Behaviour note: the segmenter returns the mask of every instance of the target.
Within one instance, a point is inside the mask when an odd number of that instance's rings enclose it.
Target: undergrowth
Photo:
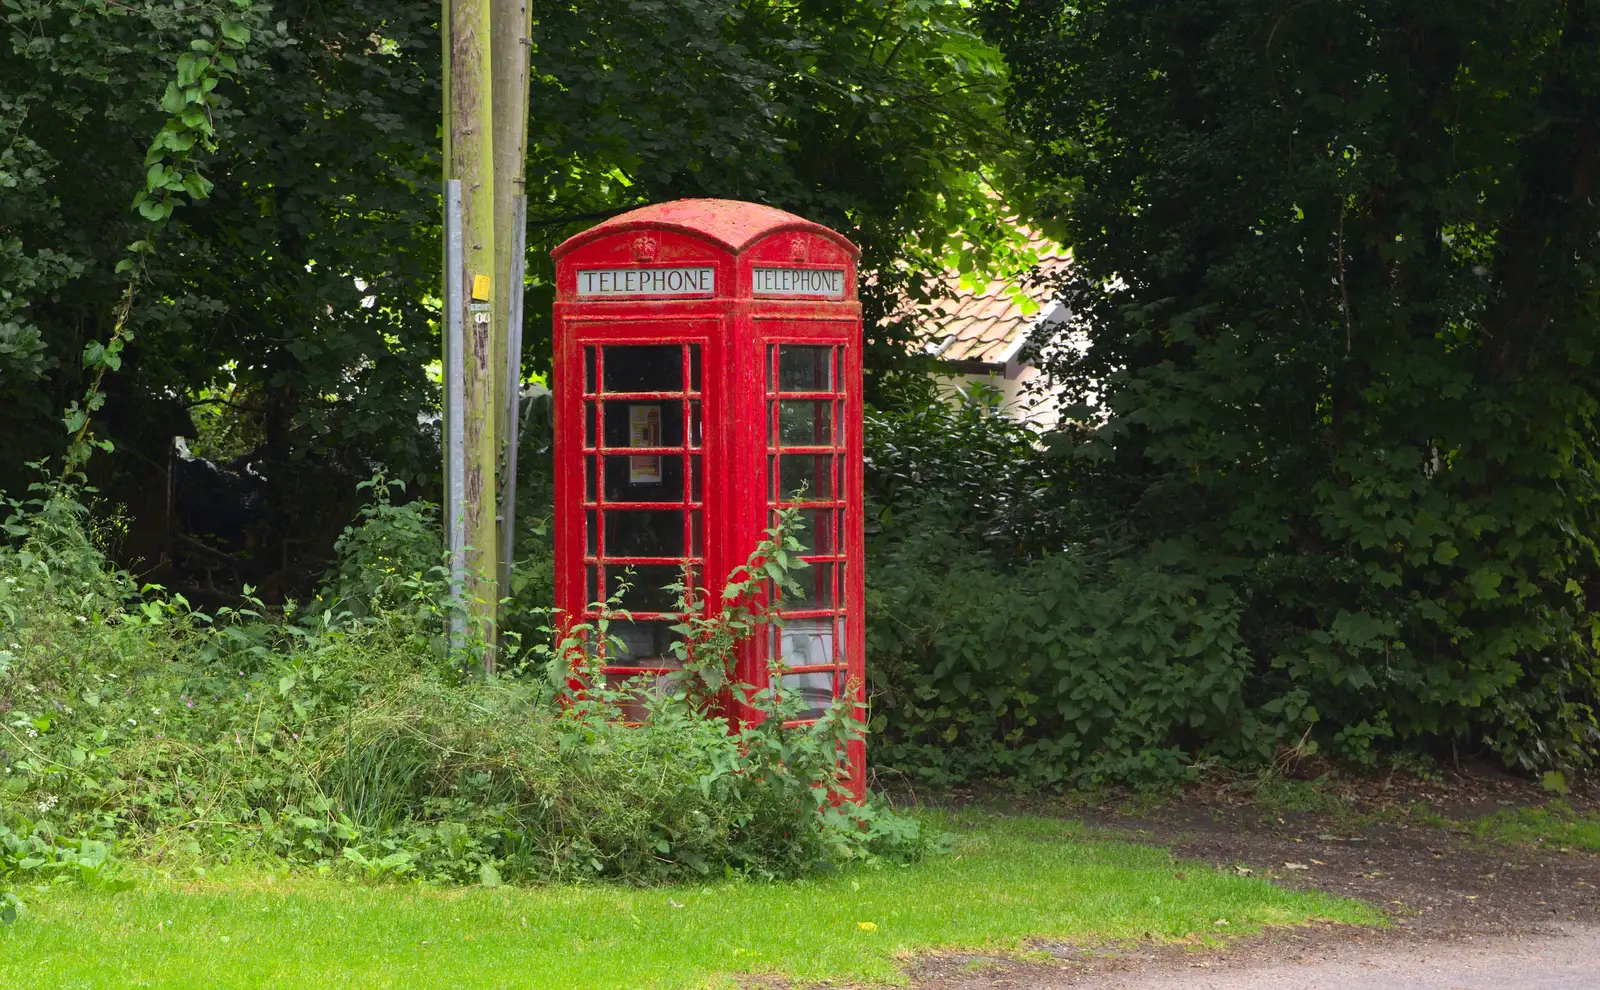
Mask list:
[[[1503,809],[1470,822],[1467,826],[1475,837],[1505,844],[1539,846],[1567,851],[1576,850],[1600,854],[1600,813],[1579,811],[1566,801],[1557,799],[1543,806]]]
[[[783,728],[787,701],[721,682],[728,630],[743,635],[773,618],[734,597],[683,628],[691,643],[682,675],[651,700],[644,725],[622,725],[621,706],[635,698],[589,675],[610,623],[627,617],[608,606],[595,626],[571,626],[530,645],[511,673],[487,679],[475,674],[471,649],[450,651],[443,636],[451,608],[439,568],[414,559],[428,508],[376,504],[343,543],[363,566],[336,568],[326,593],[309,607],[272,613],[259,603],[206,615],[113,569],[86,533],[86,510],[71,489],[55,489],[28,503],[12,502],[0,558],[0,889],[99,877],[114,854],[201,863],[272,859],[354,876],[484,884],[602,880],[638,884],[721,876],[791,877],[853,861],[914,858],[925,844],[916,824],[876,802],[839,801],[838,753],[857,725],[842,706],[811,727]],[[721,690],[743,691],[770,716],[757,726],[734,727],[703,701]],[[751,560],[766,574],[788,559],[787,519],[774,528]],[[16,896],[6,893],[0,907],[14,917]],[[709,649],[694,663],[697,641]]]

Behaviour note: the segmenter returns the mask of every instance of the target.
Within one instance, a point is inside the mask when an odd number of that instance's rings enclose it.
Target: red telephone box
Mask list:
[[[687,571],[715,608],[730,570],[746,561],[781,506],[800,509],[808,568],[800,572],[803,594],[775,600],[784,624],[741,650],[736,679],[766,689],[773,658],[783,660],[780,691],[797,693],[809,721],[841,697],[862,703],[864,682],[861,351],[862,315],[856,292],[856,246],[835,231],[771,207],[725,200],[682,200],[638,209],[603,222],[555,248],[555,605],[569,616],[594,616],[589,604],[608,598],[627,569],[633,582],[621,605],[634,619],[619,629],[623,648],[605,659],[604,673],[611,683],[658,677],[670,670],[674,594],[666,589]],[[859,795],[864,782],[864,744],[857,740],[848,751],[852,788]],[[741,720],[760,715],[735,696],[729,714]]]

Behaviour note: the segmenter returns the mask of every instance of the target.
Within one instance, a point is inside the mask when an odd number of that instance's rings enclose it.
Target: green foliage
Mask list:
[[[216,119],[227,114],[228,103],[216,89],[239,74],[241,57],[266,8],[246,0],[172,8],[64,1],[9,4],[5,16],[13,72],[0,73],[0,103],[11,132],[11,148],[0,161],[0,236],[0,241],[1,273],[15,276],[14,288],[6,293],[0,317],[17,316],[34,301],[29,295],[58,300],[61,289],[87,275],[112,275],[109,284],[122,282],[116,303],[105,310],[109,331],[103,341],[89,336],[78,359],[88,385],[67,404],[62,421],[71,437],[65,448],[68,470],[80,468],[94,448],[112,449],[109,440],[93,441],[89,420],[106,402],[100,386],[106,374],[121,368],[123,351],[134,336],[134,300],[149,258],[156,253],[155,238],[181,200],[204,201],[214,186],[201,172],[202,155],[216,151]],[[143,221],[110,272],[95,273],[81,253],[62,249],[62,229],[71,210],[62,210],[58,188],[47,188],[43,177],[68,167],[57,144],[62,129],[41,129],[39,120],[64,115],[76,125],[99,114],[114,120],[123,137],[140,126],[140,115],[97,107],[97,89],[132,82],[135,98],[142,88],[166,83],[157,105],[167,116],[148,143],[143,181],[129,199]],[[9,319],[3,325],[11,381],[27,385],[40,379],[48,366],[66,363],[47,359],[39,326]],[[122,216],[112,230],[133,231]],[[100,198],[122,186],[91,191]],[[36,397],[24,417],[41,409]]]
[[[1256,806],[1264,813],[1275,815],[1286,813],[1312,813],[1330,815],[1349,814],[1351,807],[1328,788],[1326,776],[1311,780],[1293,779],[1271,768],[1258,773],[1254,780],[1246,781],[1243,786]]]
[[[1146,557],[1099,563],[1076,552],[1058,552],[1008,569],[968,552],[953,538],[934,536],[949,520],[935,516],[918,537],[885,549],[869,572],[869,679],[874,691],[875,762],[909,777],[939,784],[1003,777],[1031,787],[1095,787],[1113,783],[1160,787],[1185,777],[1196,749],[1216,747],[1239,754],[1267,749],[1286,728],[1316,719],[1308,708],[1264,725],[1245,701],[1244,687],[1254,668],[1239,626],[1241,606],[1224,582],[1198,579],[1176,563],[1188,547],[1156,547]]]
[[[869,394],[881,393],[909,364],[904,344],[914,328],[901,321],[879,321],[895,309],[904,291],[924,299],[947,264],[969,274],[1013,262],[1025,249],[998,196],[1018,184],[1027,145],[1006,129],[1001,110],[1007,71],[996,50],[977,34],[970,4],[945,0],[907,4],[891,0],[694,0],[672,3],[604,0],[546,6],[536,14],[529,184],[536,194],[530,240],[542,290],[528,311],[547,327],[551,268],[544,250],[585,225],[559,222],[562,217],[687,196],[718,196],[769,203],[842,230],[861,247],[867,317]],[[534,361],[548,368],[542,348]]]
[[[357,487],[370,492],[373,500],[359,509],[356,521],[346,528],[334,545],[337,562],[335,569],[325,577],[324,608],[365,616],[411,605],[418,593],[440,595],[444,577],[440,566],[444,553],[438,507],[419,500],[396,505],[391,499],[391,489],[404,492],[404,485],[377,475]]]
[[[1600,261],[1600,208],[1589,193],[1597,174],[1594,53],[1600,10],[1548,0],[1420,6],[1407,2],[1319,3],[996,0],[987,5],[988,26],[1012,66],[1012,114],[1041,151],[1035,175],[1065,192],[1042,202],[1074,249],[1074,267],[1062,288],[1088,348],[1050,351],[1049,369],[1068,391],[1068,412],[1093,430],[1064,444],[1087,515],[1124,528],[1140,547],[1186,542],[1184,571],[1222,580],[1244,641],[1246,710],[1292,727],[1314,702],[1313,740],[1362,763],[1398,745],[1492,751],[1518,769],[1587,771],[1600,751],[1600,664],[1596,657],[1596,387],[1591,358],[1600,346],[1595,267]]]
[[[139,504],[174,435],[195,435],[197,421],[226,415],[235,435],[253,440],[252,461],[267,490],[260,551],[234,566],[271,601],[309,588],[352,506],[326,496],[381,467],[420,496],[436,491],[438,438],[417,416],[437,406],[438,207],[440,75],[438,4],[348,0],[260,4],[209,0],[183,5],[32,0],[5,7],[0,85],[0,393],[0,490],[19,493],[30,479],[20,465],[62,451],[58,417],[75,399],[74,430],[91,411],[82,396],[104,392],[96,432],[122,449],[100,461],[95,482],[149,526],[156,511]],[[1005,72],[996,51],[978,38],[966,3],[641,2],[547,4],[536,12],[528,171],[530,192],[528,368],[549,367],[550,246],[602,216],[634,205],[695,194],[768,201],[840,227],[864,247],[876,316],[947,260],[967,270],[1020,249],[991,190],[1015,179],[1022,144],[1006,132],[1000,108]],[[874,330],[874,372],[904,364],[903,326]],[[117,271],[134,243],[137,272]],[[156,246],[145,215],[166,223]],[[141,280],[136,298],[123,294],[130,273]],[[109,358],[118,371],[95,388]]]
[[[873,545],[912,538],[925,528],[942,528],[957,535],[967,547],[1003,563],[1063,547],[1081,531],[1069,474],[1059,462],[1041,457],[1042,435],[1031,425],[1011,419],[1001,411],[998,393],[978,389],[953,396],[951,400],[928,394],[898,407],[865,410],[864,437],[868,540]]]
[[[104,864],[106,848],[210,862],[278,860],[363,876],[477,884],[602,879],[639,883],[710,876],[791,877],[841,862],[914,858],[925,843],[915,825],[877,804],[834,803],[838,752],[856,724],[843,711],[810,727],[785,729],[783,701],[757,695],[751,702],[772,717],[737,731],[679,693],[653,700],[643,726],[623,725],[621,714],[632,693],[608,689],[592,670],[603,635],[539,644],[534,654],[564,665],[551,674],[463,680],[471,660],[446,652],[441,634],[452,608],[424,571],[405,571],[430,532],[431,507],[376,503],[342,543],[353,559],[333,572],[347,590],[325,594],[326,606],[273,618],[259,602],[206,617],[180,598],[143,596],[108,566],[81,526],[84,511],[70,489],[52,489],[39,502],[13,505],[0,569],[0,820],[15,872],[32,870],[81,879]],[[787,541],[780,531],[760,552],[772,558]],[[361,604],[359,614],[337,607],[342,600]]]

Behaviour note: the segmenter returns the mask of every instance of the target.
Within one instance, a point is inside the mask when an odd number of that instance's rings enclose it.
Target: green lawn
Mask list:
[[[1354,902],[1278,889],[1262,881],[1177,861],[1161,850],[1087,838],[1079,825],[1055,820],[964,816],[945,823],[957,833],[952,852],[916,866],[853,871],[821,880],[784,884],[720,882],[705,887],[635,890],[613,888],[479,889],[444,891],[412,886],[374,886],[314,877],[241,870],[196,881],[152,880],[122,894],[65,888],[31,898],[30,912],[0,934],[0,987],[504,987],[547,988],[726,987],[741,973],[782,974],[796,979],[896,980],[907,955],[945,947],[1013,948],[1029,936],[1092,941],[1127,937],[1193,940],[1318,919],[1376,924],[1378,912]]]

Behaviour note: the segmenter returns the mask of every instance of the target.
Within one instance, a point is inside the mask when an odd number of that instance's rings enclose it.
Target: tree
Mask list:
[[[1060,191],[1041,208],[1061,221],[1077,262],[1066,291],[1090,349],[1057,353],[1051,370],[1075,395],[1073,413],[1098,427],[1073,453],[1104,510],[1150,542],[1191,535],[1201,550],[1189,566],[1226,578],[1243,598],[1257,667],[1252,699],[1264,714],[1301,710],[1320,738],[1358,756],[1389,734],[1470,749],[1485,744],[1522,767],[1584,766],[1599,748],[1594,612],[1600,607],[1595,481],[1600,213],[1596,206],[1600,6],[1551,0],[1224,2],[997,0],[986,7],[987,25],[1012,67],[1014,119],[1042,151],[1036,178]]]
[[[677,3],[601,1],[542,6],[535,30],[534,118],[529,178],[532,258],[548,287],[548,248],[603,215],[648,202],[698,195],[753,200],[784,208],[845,232],[862,247],[863,297],[867,316],[869,393],[885,399],[899,370],[909,367],[906,344],[915,327],[884,321],[905,294],[925,299],[947,265],[981,276],[993,266],[1016,268],[1024,248],[1008,219],[1008,197],[1022,181],[1028,145],[1005,125],[1002,112],[1006,73],[997,51],[978,36],[969,5],[945,0],[689,0]],[[529,306],[548,340],[548,293],[545,307]]]
[[[249,531],[224,549],[222,585],[252,583],[270,595],[302,592],[353,508],[354,482],[380,467],[424,492],[437,482],[437,435],[423,422],[437,404],[440,48],[437,3],[275,2],[236,77],[217,88],[216,151],[198,164],[213,188],[206,202],[178,212],[164,231],[133,313],[134,339],[108,385],[102,429],[118,449],[94,462],[96,479],[109,498],[131,505],[127,555],[153,558],[147,524],[165,511],[157,493],[171,438],[207,421],[207,456],[238,463],[240,481],[263,487]],[[927,268],[954,257],[971,267],[1007,243],[1000,202],[1019,150],[1000,119],[1004,71],[960,2],[597,2],[538,8],[530,126],[529,367],[537,371],[548,348],[549,246],[601,216],[649,201],[696,194],[764,200],[842,228],[864,246],[880,311]],[[33,0],[6,8],[9,56],[0,66],[0,134],[8,183],[0,183],[0,436],[0,491],[19,492],[31,476],[23,464],[63,449],[59,412],[84,389],[84,347],[104,337],[120,296],[115,264],[145,224],[127,205],[145,178],[144,152],[162,120],[161,94],[182,52],[237,4]],[[891,334],[877,341],[877,367],[891,371],[906,353]]]

